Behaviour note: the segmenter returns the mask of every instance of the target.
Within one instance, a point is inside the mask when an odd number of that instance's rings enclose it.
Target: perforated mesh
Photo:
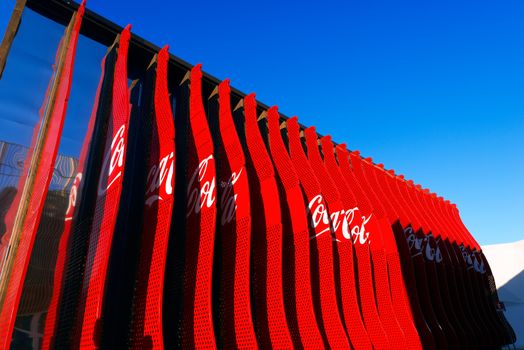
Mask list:
[[[129,28],[125,28],[121,35],[115,71],[115,79],[113,87],[113,108],[105,144],[105,163],[102,168],[98,185],[98,194],[90,237],[83,284],[80,309],[84,310],[83,318],[79,318],[80,334],[80,347],[99,347],[101,338],[102,312],[107,270],[111,248],[124,175],[129,117],[129,91],[127,85],[127,53],[130,36]],[[110,171],[110,162],[114,154],[119,154],[122,160],[117,167]]]
[[[101,64],[101,75],[95,97],[94,106],[88,124],[88,126],[81,150],[77,170],[77,174],[69,195],[69,204],[65,217],[64,226],[59,245],[53,283],[53,292],[47,313],[42,344],[42,349],[48,349],[52,346],[56,330],[59,302],[63,297],[63,288],[65,281],[66,258],[68,257],[68,247],[70,243],[73,220],[76,213],[76,203],[80,201],[83,188],[83,184],[82,180],[85,175],[85,164],[91,140],[94,130],[96,117],[105,74],[106,57],[104,57]]]
[[[340,288],[340,282],[335,280],[341,276],[336,276],[334,262],[334,251],[332,241],[332,233],[329,221],[320,220],[317,225],[313,225],[312,220],[313,220],[312,213],[308,211],[308,217],[310,221],[310,231],[317,248],[317,252],[318,266],[314,265],[318,272],[319,293],[322,325],[323,330],[330,346],[336,348],[349,347],[349,342],[342,321],[340,314],[341,305],[338,304],[337,295],[340,296],[341,291],[337,289],[337,284]],[[287,126],[290,152],[291,158],[300,180],[302,187],[309,202],[313,201],[316,196],[321,195],[321,190],[320,186],[302,147],[298,130],[298,123],[296,118],[292,118],[287,121]],[[319,202],[319,206],[325,206],[327,215],[327,207],[321,196]]]
[[[7,246],[0,245],[0,274],[2,285],[0,319],[0,347],[5,348],[9,347],[26,274],[47,193],[53,174],[55,161],[64,122],[71,83],[77,41],[85,7],[81,6],[66,29],[57,52],[55,63],[56,70],[51,78],[41,111],[41,116],[35,127],[31,144],[20,179],[20,188],[11,205],[11,209],[6,214],[6,236],[2,237]]]
[[[283,243],[284,289],[286,312],[291,335],[295,346],[315,349],[324,347],[324,342],[318,326],[312,290],[313,285],[310,261],[310,243],[305,204],[297,175],[286,150],[280,133],[278,115],[275,110],[268,111],[268,127],[271,155],[279,176],[280,183],[284,192],[281,198],[283,229]]]
[[[150,154],[148,164],[149,177],[147,183],[140,253],[140,262],[138,268],[130,344],[132,348],[141,349],[149,346],[157,348],[163,346],[162,318],[164,275],[172,212],[174,201],[173,195],[175,164],[174,123],[167,85],[167,62],[168,58],[167,47],[158,54],[158,61],[154,94],[154,112],[150,121],[153,125]]]
[[[414,324],[413,316],[411,311],[406,289],[407,288],[400,266],[398,251],[390,224],[386,223],[381,225],[381,238],[384,243],[385,255],[387,262],[387,270],[389,281],[389,288],[391,297],[392,305],[396,319],[402,330],[406,341],[407,348],[412,349],[418,349],[422,347],[421,341]],[[372,176],[378,171],[374,168],[367,168],[368,172],[366,175],[375,180],[375,184],[374,189],[380,193],[385,205],[389,212],[391,222],[395,222],[399,220],[398,216],[395,213],[394,207],[390,200],[394,197],[386,195],[386,194],[377,177]],[[376,258],[380,259],[380,256]]]
[[[364,325],[360,311],[355,283],[355,268],[353,260],[353,248],[351,238],[347,239],[343,234],[342,230],[344,226],[339,221],[338,228],[333,221],[336,236],[339,240],[336,245],[338,249],[338,255],[340,266],[340,279],[342,295],[342,308],[346,327],[352,346],[357,349],[367,349],[373,347]],[[353,195],[349,190],[339,170],[334,157],[334,152],[332,143],[327,144],[324,138],[322,143],[323,149],[325,166],[322,160],[316,144],[316,135],[305,134],[310,137],[308,144],[308,151],[309,159],[315,172],[324,193],[330,193],[326,197],[329,206],[329,210],[332,215],[336,212],[340,213],[340,220],[345,220],[344,208],[347,210],[351,210],[356,207],[356,200]],[[341,198],[345,199],[343,206]]]
[[[190,182],[194,178],[193,182],[188,185],[188,196],[186,218],[185,259],[183,286],[184,291],[183,302],[183,316],[181,330],[183,347],[190,347],[215,348],[216,344],[212,311],[212,289],[213,261],[215,241],[216,207],[216,168],[213,153],[213,144],[206,117],[202,100],[202,76],[201,65],[197,65],[191,70],[190,79],[190,98],[189,109],[190,131],[188,154],[188,177]]]

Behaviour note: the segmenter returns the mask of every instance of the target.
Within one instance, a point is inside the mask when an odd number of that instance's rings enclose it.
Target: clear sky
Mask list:
[[[304,125],[315,125],[320,133],[332,135],[336,142],[347,142],[349,149],[356,149],[437,193],[456,203],[466,224],[481,244],[516,241],[524,237],[524,1],[318,1],[312,2],[296,1],[160,1],[88,0],[88,8],[121,25],[132,23],[134,32],[158,45],[169,44],[173,53],[191,63],[204,63],[204,69],[219,78],[231,77],[232,85],[245,92],[256,92],[258,99],[269,105],[277,104],[283,114],[298,116]]]

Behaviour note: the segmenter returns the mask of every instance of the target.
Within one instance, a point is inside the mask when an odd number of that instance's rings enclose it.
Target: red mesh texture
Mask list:
[[[476,287],[473,280],[473,267],[469,267],[461,245],[460,246],[454,243],[449,251],[450,255],[454,261],[456,276],[456,280],[461,293],[462,293],[462,301],[466,307],[467,311],[474,319],[472,323],[476,329],[476,334],[479,338],[482,345],[489,344],[493,348],[493,339],[491,339],[491,335],[492,331],[486,323],[486,319],[481,316],[480,306],[476,298]]]
[[[464,225],[460,218],[458,210],[455,205],[446,206],[448,214],[450,214],[451,219],[455,222],[458,229],[462,231],[462,235],[468,241],[470,256],[473,261],[473,269],[476,273],[474,275],[477,281],[477,293],[483,304],[485,309],[485,313],[492,325],[499,329],[498,339],[497,340],[498,344],[507,344],[515,341],[515,334],[512,328],[507,321],[503,313],[498,311],[499,300],[496,289],[494,285],[494,279],[489,265],[478,244]]]
[[[154,95],[154,110],[152,124],[153,126],[149,159],[141,242],[140,257],[134,302],[134,307],[131,336],[131,348],[142,349],[146,347],[163,348],[162,313],[165,265],[171,221],[171,217],[174,201],[173,195],[174,183],[175,161],[174,124],[168,89],[167,68],[169,57],[168,48],[164,47],[158,54]]]
[[[365,193],[372,205],[375,213],[375,230],[370,240],[371,257],[373,265],[373,274],[375,286],[375,294],[378,308],[378,312],[384,329],[387,334],[391,347],[407,348],[407,342],[403,332],[396,318],[391,299],[388,268],[383,243],[383,235],[391,233],[391,228],[381,222],[385,219],[386,211],[375,192],[374,186],[369,183],[360,163],[360,156],[357,154],[351,154],[352,168],[356,178],[360,183],[361,187],[365,189]],[[397,283],[403,283],[402,277]],[[393,276],[396,279],[400,276]]]
[[[413,306],[418,310],[412,312],[408,298],[407,285],[403,275],[400,263],[399,250],[396,244],[394,234],[392,228],[392,224],[399,222],[399,218],[395,208],[396,204],[392,202],[393,196],[385,190],[382,183],[379,179],[380,175],[385,175],[384,171],[374,167],[365,167],[365,174],[372,185],[375,191],[382,200],[389,217],[389,225],[385,220],[381,221],[382,230],[381,231],[388,268],[389,282],[391,294],[392,304],[397,320],[403,331],[405,336],[408,348],[418,348],[422,347],[421,339],[415,327],[415,317],[420,317],[419,323],[423,325],[422,330],[430,334],[422,335],[433,341],[428,329],[423,318],[422,312],[418,303]]]
[[[421,231],[414,232],[411,230],[406,230],[405,235],[410,247],[410,252],[412,259],[415,272],[417,287],[421,300],[423,312],[435,338],[438,348],[447,347],[446,335],[437,317],[432,303],[432,299],[429,282],[423,255],[424,253],[423,245],[424,236]]]
[[[469,233],[461,223],[455,208],[447,205],[447,213],[451,221],[453,221],[457,230],[456,234],[464,244],[460,244],[457,253],[459,259],[465,263],[465,286],[467,295],[473,309],[472,312],[476,317],[478,314],[477,324],[483,328],[483,335],[490,340],[493,347],[506,343],[507,327],[503,324],[505,320],[498,317],[494,306],[486,296],[491,293],[489,285],[484,283],[482,274],[485,273],[485,269],[480,266],[475,253],[471,247],[476,247],[476,242],[471,237]]]
[[[373,192],[372,201],[375,201],[375,207],[379,207],[382,214],[389,216],[389,223],[385,216],[380,220],[382,241],[384,245],[378,245],[376,240],[371,240],[371,244],[375,275],[376,287],[380,284],[385,284],[385,276],[381,282],[377,277],[387,274],[389,281],[390,289],[395,288],[399,299],[395,299],[392,292],[389,298],[380,303],[380,297],[377,292],[377,299],[379,299],[379,311],[383,320],[383,315],[387,315],[388,309],[395,310],[395,323],[390,320],[384,320],[383,324],[390,324],[387,328],[388,336],[391,334],[395,337],[399,337],[398,328],[402,327],[401,331],[407,346],[421,347],[420,339],[414,327],[413,317],[407,303],[402,303],[402,297],[406,297],[405,282],[400,270],[393,268],[391,269],[389,265],[399,265],[398,256],[394,254],[398,252],[394,239],[391,225],[399,220],[388,198],[381,189],[380,185],[375,176],[375,172],[376,168],[369,162],[359,160],[352,158],[354,167],[358,166],[357,162],[361,163],[360,169],[362,170],[362,174],[367,182],[369,189],[368,193]],[[389,258],[385,270],[377,261]],[[404,292],[400,291],[403,287]]]
[[[380,199],[377,194],[381,194],[378,190],[376,184],[369,180],[369,172],[359,164],[361,158],[351,156],[354,171],[367,189],[366,194],[370,200],[379,219],[379,228],[376,234],[376,238],[371,237],[370,244],[374,275],[375,287],[375,293],[380,317],[384,328],[388,336],[392,347],[396,346],[403,348],[407,348],[407,341],[397,319],[397,315],[393,311],[393,307],[390,293],[388,268],[383,243],[383,236],[387,234],[392,234],[391,228],[387,223],[386,209],[384,204],[385,198]],[[402,276],[392,276],[395,283],[404,283]]]
[[[435,310],[433,301],[434,285],[434,281],[430,284],[428,272],[426,266],[424,255],[424,250],[425,244],[424,239],[425,235],[422,231],[422,226],[427,226],[416,207],[411,203],[409,195],[401,178],[396,177],[392,179],[391,187],[398,193],[398,197],[402,207],[409,210],[409,216],[415,218],[411,221],[415,223],[415,227],[420,227],[416,231],[409,227],[405,229],[405,238],[409,245],[416,277],[417,287],[421,301],[421,305],[425,316],[426,321],[431,329],[437,345],[441,347],[448,344],[445,329],[448,325],[443,327],[438,316],[442,316],[441,310]],[[433,269],[430,265],[428,268]]]
[[[468,342],[467,338],[461,335],[461,328],[453,309],[445,307],[446,289],[447,282],[443,280],[443,286],[440,286],[436,263],[439,264],[442,260],[442,253],[438,250],[435,258],[431,259],[430,252],[438,247],[432,235],[428,235],[426,243],[426,254],[424,254],[425,260],[427,265],[426,270],[428,274],[428,281],[430,285],[430,289],[434,303],[434,310],[447,336],[448,343],[453,347],[459,347],[460,338],[464,338],[463,344]],[[433,221],[430,209],[425,211],[425,207],[419,198],[421,193],[418,189],[414,187],[411,181],[403,183],[407,190],[406,192],[410,197],[413,207],[418,211],[419,215],[425,221],[425,225],[439,232],[439,225]],[[440,279],[446,279],[443,275]]]
[[[11,222],[6,216],[7,225],[5,239],[12,238],[9,242],[10,248],[10,253],[15,255],[11,266],[0,266],[3,275],[8,279],[4,297],[0,302],[0,348],[9,348],[20,299],[29,262],[49,185],[51,181],[66,112],[73,71],[76,47],[85,7],[81,5],[73,19],[71,31],[66,33],[62,39],[58,52],[63,52],[63,56],[57,54],[56,71],[50,82],[47,95],[41,110],[41,119],[35,127],[31,148],[34,152],[29,152],[20,179],[26,183],[21,187],[8,215],[16,219]],[[3,262],[5,256],[0,256]],[[21,202],[20,207],[16,204]]]
[[[435,249],[436,257],[434,259],[440,294],[445,312],[452,326],[458,337],[462,347],[475,346],[475,344],[471,344],[471,340],[468,334],[473,332],[469,327],[469,321],[464,317],[461,305],[454,305],[453,297],[450,291],[448,271],[444,265],[446,253],[442,252],[443,246],[441,238],[430,236],[428,244]],[[434,232],[439,232],[441,237],[446,237],[445,230],[442,226],[434,210],[427,201],[429,197],[417,188],[412,187],[412,197],[421,210],[426,216]],[[449,265],[449,257],[447,257],[447,262]]]
[[[202,100],[202,76],[201,65],[196,65],[190,72],[190,94],[189,115],[190,127],[188,163],[187,208],[186,215],[185,266],[183,286],[184,290],[182,330],[182,342],[184,347],[193,348],[216,348],[212,311],[212,283],[216,217],[216,174],[215,161],[213,155],[213,144]]]
[[[261,347],[288,348],[293,346],[292,339],[288,325],[284,303],[283,256],[283,232],[278,189],[274,173],[273,165],[266,149],[257,124],[255,95],[249,95],[244,100],[245,122],[246,126],[245,131],[250,157],[256,172],[256,179],[250,179],[251,183],[256,181],[259,189],[252,199],[252,211],[255,215],[252,228],[254,263],[256,272],[255,281],[255,293],[257,334]]]
[[[219,101],[219,143],[221,147],[217,151],[220,164],[218,178],[218,197],[220,201],[218,211],[219,222],[217,226],[220,231],[222,255],[221,263],[220,306],[221,339],[225,348],[257,348],[257,342],[252,321],[250,291],[251,216],[249,186],[245,164],[245,160],[240,141],[233,123],[231,111],[229,80],[224,80],[218,87]]]
[[[451,243],[447,238],[441,246],[441,250],[443,256],[449,282],[450,291],[455,302],[455,306],[456,310],[461,310],[467,322],[462,325],[467,326],[470,331],[468,334],[468,340],[472,347],[481,347],[486,344],[486,340],[480,327],[477,319],[475,319],[471,308],[469,295],[464,287],[464,273],[457,257],[455,249],[457,243]]]
[[[364,349],[372,347],[372,343],[366,331],[358,301],[358,296],[356,282],[353,247],[351,244],[351,265],[346,266],[347,273],[351,283],[342,288],[343,292],[342,299],[344,306],[344,316],[350,339],[352,346],[356,349]],[[349,188],[335,158],[334,147],[330,137],[326,136],[321,139],[322,148],[322,152],[324,156],[324,164],[329,174],[340,192],[341,198],[346,210],[347,215],[346,219],[350,228],[360,222],[360,214],[357,201],[353,193]]]
[[[313,263],[318,263],[318,270],[314,271],[318,274],[318,280],[313,279],[314,293],[319,289],[320,311],[322,321],[321,326],[325,333],[329,346],[336,348],[349,348],[349,343],[339,310],[343,308],[337,301],[341,299],[340,282],[338,268],[334,262],[336,251],[333,246],[333,238],[330,219],[326,204],[321,193],[321,189],[314,172],[304,152],[300,138],[297,117],[286,120],[289,142],[289,152],[293,163],[308,201],[308,214],[310,222],[310,231],[312,242],[316,243],[317,249],[312,249],[312,255],[316,254],[312,259]]]
[[[372,345],[364,325],[360,311],[355,283],[352,238],[350,229],[356,225],[360,218],[355,216],[359,215],[355,199],[347,187],[336,165],[333,146],[330,142],[330,149],[326,150],[331,154],[323,157],[332,159],[330,166],[325,165],[318,148],[318,141],[314,129],[308,128],[306,134],[308,157],[324,194],[328,205],[333,229],[337,240],[336,247],[338,252],[340,271],[342,313],[351,344],[356,349],[370,349]],[[325,142],[323,142],[324,154],[326,151]],[[341,197],[346,198],[345,202],[341,201]]]
[[[42,349],[47,350],[52,346],[52,338],[54,337],[55,331],[58,306],[61,295],[62,286],[64,282],[63,278],[67,255],[67,251],[71,230],[72,221],[75,211],[75,204],[81,200],[80,198],[83,172],[96,118],[98,102],[104,76],[105,64],[105,56],[101,64],[101,75],[95,97],[94,106],[89,120],[87,129],[82,146],[77,167],[77,173],[70,191],[69,198],[68,207],[65,214],[63,231],[60,239],[53,283],[53,290],[47,314],[42,341]]]
[[[121,34],[115,71],[113,89],[112,111],[108,127],[108,136],[105,141],[104,162],[100,175],[97,188],[98,194],[90,237],[79,310],[80,347],[87,348],[99,346],[103,303],[107,270],[115,225],[124,175],[129,117],[130,113],[129,102],[129,92],[127,84],[127,57],[130,35],[129,25]]]
[[[353,234],[353,240],[356,257],[357,272],[360,303],[364,322],[369,336],[375,348],[388,348],[390,345],[378,313],[373,280],[373,275],[369,244],[368,240],[378,227],[376,223],[376,218],[371,211],[371,205],[361,186],[350,167],[347,153],[342,148],[338,148],[337,151],[338,158],[341,169],[349,188],[355,196],[362,216],[361,226],[358,235]]]
[[[475,329],[466,315],[463,302],[461,302],[454,279],[454,273],[452,269],[452,263],[448,252],[449,246],[448,236],[446,232],[448,230],[442,221],[440,215],[432,204],[430,196],[425,195],[420,197],[426,210],[433,218],[433,222],[438,226],[441,233],[441,237],[435,239],[435,243],[439,248],[442,260],[437,266],[439,281],[441,288],[443,300],[445,305],[452,305],[453,307],[447,309],[452,309],[457,323],[455,327],[459,336],[461,336],[461,341],[473,348],[481,346],[476,342]]]
[[[284,227],[284,265],[286,265],[284,283],[286,312],[292,338],[295,346],[310,349],[317,349],[324,348],[323,337],[318,327],[312,290],[312,273],[310,263],[310,243],[306,212],[306,208],[298,176],[288,154],[282,138],[279,122],[279,115],[275,106],[268,110],[268,130],[271,155],[280,180],[285,193],[281,201]]]

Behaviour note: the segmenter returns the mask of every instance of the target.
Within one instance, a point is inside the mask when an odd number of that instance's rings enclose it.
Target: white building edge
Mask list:
[[[495,244],[482,246],[482,249],[488,260],[494,276],[500,301],[504,303],[506,307],[505,315],[512,326],[517,336],[517,340],[516,345],[517,349],[524,349],[524,239],[513,243]]]

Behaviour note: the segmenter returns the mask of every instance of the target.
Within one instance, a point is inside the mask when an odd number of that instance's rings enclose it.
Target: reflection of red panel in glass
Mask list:
[[[188,170],[185,253],[184,291],[182,333],[182,341],[185,348],[216,348],[212,311],[212,290],[213,258],[215,239],[216,207],[216,174],[213,144],[206,118],[202,98],[202,73],[200,64],[193,67],[190,73],[190,90],[189,113],[190,134],[188,144]]]
[[[150,153],[148,161],[148,172],[146,185],[142,234],[140,248],[140,258],[134,304],[131,339],[131,347],[136,349],[153,348],[163,348],[162,314],[165,265],[174,199],[175,146],[174,139],[174,124],[168,89],[167,67],[169,58],[168,47],[164,47],[158,54],[154,92],[154,110],[152,114],[152,134],[150,144]]]
[[[219,297],[220,328],[222,345],[226,348],[257,348],[257,343],[252,318],[250,282],[251,223],[250,198],[248,176],[245,166],[245,159],[232,117],[231,108],[229,79],[218,85],[218,115],[210,115],[211,118],[218,118],[219,130],[216,141],[217,148],[216,153],[219,166],[217,176],[218,186],[217,190],[219,203],[218,209],[217,228],[219,232],[221,252],[220,267]]]
[[[94,105],[89,121],[85,137],[83,142],[77,167],[77,173],[74,179],[70,192],[68,206],[65,214],[63,231],[59,242],[57,260],[55,266],[53,285],[53,291],[46,318],[43,338],[42,339],[42,349],[47,350],[52,346],[52,338],[55,334],[56,320],[59,303],[61,296],[65,266],[67,257],[67,250],[75,212],[76,204],[82,199],[81,196],[83,184],[82,180],[85,169],[85,164],[95,122],[99,98],[104,78],[105,62],[105,56],[101,64],[102,71],[95,98]]]
[[[324,347],[323,338],[318,327],[315,312],[315,304],[313,300],[311,269],[316,267],[310,265],[310,241],[306,206],[298,177],[285,146],[281,135],[278,112],[276,106],[268,109],[268,130],[271,155],[283,190],[281,200],[284,228],[284,262],[285,276],[284,281],[286,309],[291,335],[295,344],[301,344],[304,348],[319,349]]]
[[[338,298],[341,292],[339,278],[334,260],[333,236],[331,227],[331,223],[326,204],[322,195],[321,189],[314,172],[305,154],[299,134],[298,118],[294,117],[286,120],[289,142],[289,152],[308,202],[308,212],[311,241],[316,245],[316,249],[312,249],[313,273],[314,278],[312,282],[313,291],[317,294],[320,303],[316,306],[317,315],[321,329],[325,332],[326,340],[330,347],[337,348],[349,347],[349,341],[339,312],[342,308],[338,304]]]
[[[49,185],[51,181],[56,157],[65,117],[70,90],[77,42],[86,4],[82,3],[73,19],[62,40],[56,58],[56,72],[49,84],[44,104],[41,110],[41,118],[35,127],[31,147],[26,159],[20,181],[23,183],[6,217],[7,224],[4,249],[0,246],[1,271],[2,281],[6,283],[5,297],[0,302],[0,348],[9,348],[15,320],[35,237],[37,231]],[[1,265],[8,262],[3,254],[14,254],[12,264]],[[14,248],[7,252],[7,245],[14,242],[6,242],[10,238],[16,240]]]
[[[112,110],[105,142],[104,160],[97,186],[97,199],[89,241],[89,245],[79,310],[80,344],[81,348],[91,348],[100,345],[102,311],[107,271],[113,236],[119,205],[124,175],[129,118],[130,114],[129,93],[127,78],[127,58],[130,36],[130,26],[127,26],[121,34],[120,38],[114,78]]]

